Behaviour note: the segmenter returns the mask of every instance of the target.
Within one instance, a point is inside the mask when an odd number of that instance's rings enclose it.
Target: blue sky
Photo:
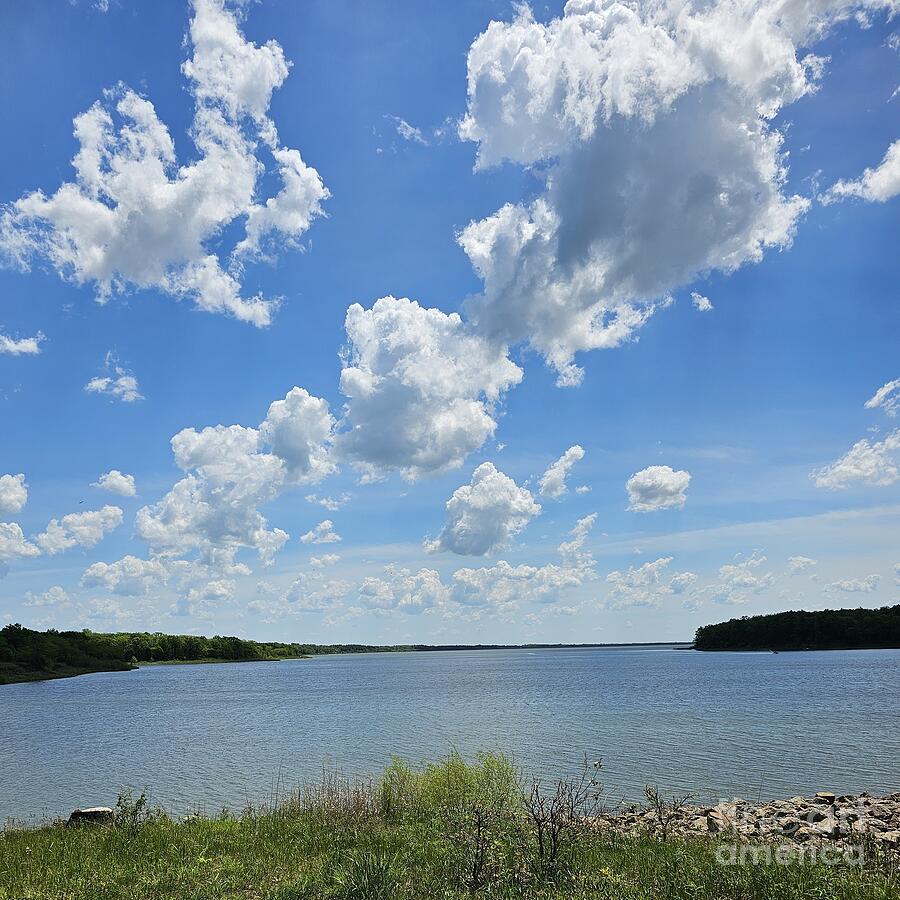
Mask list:
[[[8,126],[0,175],[0,335],[10,339],[0,358],[1,485],[0,618],[40,626],[191,631],[313,641],[600,641],[686,639],[701,623],[770,610],[897,603],[900,521],[899,373],[897,150],[898,31],[880,3],[862,4],[844,21],[825,3],[815,19],[764,3],[701,8],[687,24],[635,4],[631,20],[613,5],[535,7],[532,19],[503,3],[367,4],[353,15],[329,3],[167,4],[41,2],[0,11],[0,108]],[[69,184],[90,200],[91,185],[75,178],[73,120],[100,101],[110,110],[125,96],[148,100],[174,142],[174,159],[161,176],[146,159],[134,169],[134,195],[94,195],[94,207],[25,209],[22,198]],[[203,157],[189,131],[242,147],[155,230],[149,210],[157,191]],[[202,311],[211,294],[184,285],[203,256],[239,283],[241,297],[281,298],[264,328],[226,311]],[[260,210],[283,188],[274,152],[299,150],[306,193],[295,196],[303,223]],[[190,215],[234,189],[233,208],[192,242]],[[541,488],[541,475],[572,446],[581,448],[558,497]],[[278,413],[293,442],[278,444],[269,407],[296,386],[309,393]],[[110,470],[134,476],[135,497],[91,486]],[[131,209],[96,247],[85,249],[105,211]],[[107,164],[135,163],[111,119]],[[379,390],[349,396],[342,368],[378,380]],[[215,425],[252,428],[253,450],[236,448]],[[232,253],[254,215],[263,223],[259,246]],[[108,392],[122,375],[136,379],[139,400]],[[536,236],[511,253],[518,220]],[[170,440],[188,428],[185,447],[179,468]],[[196,488],[189,501],[169,493],[187,477]],[[113,278],[106,303],[95,302],[103,290],[96,264]],[[616,339],[598,328],[637,317]],[[416,300],[417,305],[372,307],[386,296]],[[359,303],[358,332],[348,334],[344,316]],[[399,334],[414,351],[389,357]],[[256,177],[245,197],[238,187],[247,170]],[[713,309],[697,310],[691,292],[708,298]],[[306,496],[338,498],[329,510]]]

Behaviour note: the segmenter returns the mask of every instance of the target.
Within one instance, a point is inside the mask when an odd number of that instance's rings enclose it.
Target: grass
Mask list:
[[[892,859],[871,854],[863,866],[814,863],[721,865],[717,862],[715,838],[664,842],[645,835],[629,837],[596,828],[581,817],[595,805],[595,784],[580,778],[534,793],[504,756],[487,755],[468,765],[458,756],[415,771],[396,761],[378,781],[362,785],[329,775],[274,807],[212,818],[190,817],[180,823],[127,797],[120,799],[116,826],[67,828],[60,826],[0,832],[0,897],[4,900],[214,900],[299,900],[305,898],[344,900],[467,898],[512,898],[648,900],[777,898],[781,900],[887,900],[900,897],[900,875]]]

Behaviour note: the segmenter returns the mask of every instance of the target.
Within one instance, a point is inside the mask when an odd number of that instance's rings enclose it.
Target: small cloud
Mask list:
[[[632,475],[625,484],[629,500],[628,510],[640,512],[648,512],[671,508],[682,508],[686,501],[686,491],[691,480],[690,472],[683,470],[673,470],[670,466],[651,466]]]
[[[343,538],[333,530],[334,526],[332,520],[323,520],[313,529],[299,537],[302,544],[320,544],[340,542]]]
[[[137,496],[136,486],[134,476],[129,474],[124,474],[117,470],[113,469],[99,477],[97,482],[92,483],[91,486],[118,494],[122,496],[131,497]]]
[[[420,129],[412,125],[402,118],[395,116],[387,116],[387,118],[394,122],[397,134],[404,140],[408,142],[418,143],[423,146],[428,146],[428,141]]]
[[[109,375],[93,377],[84,387],[85,392],[104,394],[126,403],[130,403],[145,399],[139,390],[138,381],[134,373],[121,366],[115,354],[111,351],[106,354],[105,368]]]
[[[41,343],[46,339],[42,332],[38,332],[35,336],[18,339],[12,338],[0,332],[0,354],[16,356],[25,355],[38,355],[41,351]]]
[[[697,310],[701,312],[707,312],[713,310],[714,307],[709,298],[697,292],[692,292],[691,295],[692,303]]]

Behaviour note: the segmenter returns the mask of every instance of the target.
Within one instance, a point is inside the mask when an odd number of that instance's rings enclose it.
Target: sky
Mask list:
[[[6,123],[0,172],[0,619],[39,628],[164,631],[327,643],[621,642],[687,640],[705,623],[788,609],[875,607],[900,602],[900,104],[900,35],[891,0],[708,3],[579,1],[530,7],[486,0],[453,3],[177,2],[38,0],[0,6],[0,113]]]

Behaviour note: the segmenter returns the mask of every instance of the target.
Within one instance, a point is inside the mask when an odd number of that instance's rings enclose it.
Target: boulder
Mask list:
[[[707,815],[706,819],[708,832],[715,833],[727,830],[731,827],[731,821],[729,817],[718,808],[713,808]]]
[[[114,811],[108,807],[93,807],[76,809],[72,812],[67,822],[68,826],[87,824],[96,825],[113,824],[115,817]]]
[[[821,791],[815,793],[814,802],[821,804],[830,805],[835,804],[836,796],[833,792]]]

